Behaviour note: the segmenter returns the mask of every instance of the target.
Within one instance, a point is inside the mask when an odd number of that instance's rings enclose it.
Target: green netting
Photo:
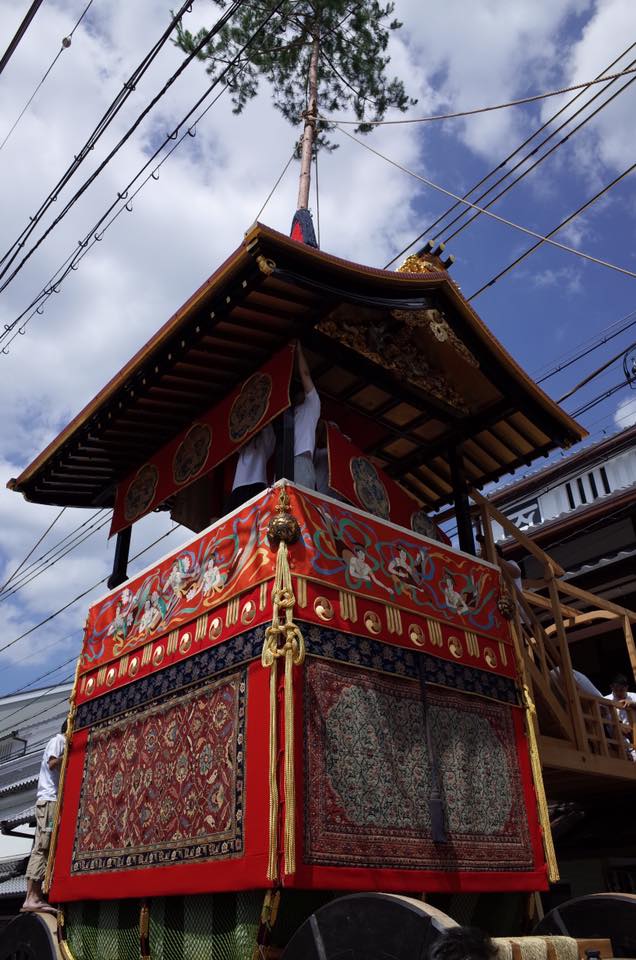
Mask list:
[[[260,891],[229,893],[153,899],[150,905],[150,953],[153,960],[251,960],[255,946],[263,895]]]
[[[140,903],[135,900],[109,901],[88,901],[66,904],[65,911],[68,944],[75,960],[139,960],[140,955],[139,934],[139,923]]]

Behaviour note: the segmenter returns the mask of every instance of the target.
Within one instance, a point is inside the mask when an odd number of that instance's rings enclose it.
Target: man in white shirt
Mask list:
[[[314,462],[314,454],[316,443],[316,430],[320,416],[321,408],[320,399],[312,380],[308,365],[300,344],[298,344],[296,350],[297,367],[304,393],[304,399],[294,407],[294,482],[308,489],[316,489],[316,478]]]
[[[272,425],[268,424],[240,449],[231,493],[227,503],[226,512],[230,512],[265,489],[267,485],[267,464],[274,450],[275,444],[275,435]]]
[[[59,775],[65,748],[67,725],[65,721],[59,734],[52,737],[47,744],[42,759],[37,787],[36,808],[36,830],[33,847],[26,870],[27,884],[27,895],[20,912],[35,912],[40,911],[56,914],[57,911],[44,900],[42,894],[42,883],[45,874],[57,802],[59,783]]]
[[[611,684],[611,692],[604,698],[620,704],[620,708],[618,711],[619,718],[622,724],[629,726],[631,732],[632,722],[636,719],[636,715],[631,712],[636,709],[636,693],[628,692],[628,679],[622,674],[618,674],[614,678]]]

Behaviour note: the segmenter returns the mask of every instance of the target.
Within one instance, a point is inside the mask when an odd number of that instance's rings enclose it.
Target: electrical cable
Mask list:
[[[0,259],[2,265],[10,256],[9,267],[28,238],[51,205],[57,201],[59,194],[98,142],[125,104],[168,40],[171,34],[191,5],[191,0],[186,0],[153,46],[133,71],[104,113],[85,143],[33,216],[29,218],[29,223],[18,237]]]
[[[315,171],[315,186],[316,206],[317,228],[317,236],[318,248],[320,249],[321,245],[320,232],[320,216],[319,187],[318,164],[318,151],[316,150],[314,155]]]
[[[204,93],[160,145],[100,218],[85,235],[42,290],[14,321],[4,326],[4,330],[0,335],[0,344],[6,341],[9,334],[17,328],[16,332],[1,349],[0,353],[7,354],[9,345],[20,335],[24,333],[27,325],[34,316],[43,312],[43,305],[54,293],[58,293],[62,282],[73,271],[77,270],[79,264],[83,258],[96,243],[102,240],[105,232],[125,210],[132,212],[132,200],[151,179],[157,180],[159,168],[188,136],[195,137],[197,125],[225,92],[226,85],[217,96],[196,118],[177,141],[178,131],[185,125],[192,115],[241,58],[243,54],[285,1],[281,0],[247,41],[235,57],[213,82]],[[173,146],[135,191],[132,197],[128,198],[130,189],[148,168],[171,139],[176,141]],[[125,201],[99,233],[98,230],[121,201]],[[21,321],[26,317],[26,321],[20,326]]]
[[[485,285],[466,299],[470,301],[494,283],[539,246],[545,243],[594,263],[601,265],[632,278],[636,278],[636,272],[593,256],[575,248],[550,239],[550,237],[631,173],[636,167],[636,162],[614,179],[577,210],[545,236],[506,218],[500,216],[463,198],[451,191],[418,174],[357,138],[344,129],[341,132],[364,148],[408,175],[437,191],[455,199],[469,207],[478,210],[494,220],[538,239],[537,243]]]
[[[19,571],[23,568],[25,564],[58,521],[64,513],[66,508],[64,507],[59,512],[52,521],[27,554],[4,583],[0,587],[0,594],[2,594],[15,578]]]
[[[615,384],[605,392],[589,401],[578,408],[570,414],[573,417],[577,417],[585,413],[613,395],[621,389],[628,385],[628,381],[624,379],[623,380]]]
[[[18,579],[18,583],[33,573],[34,569],[45,565],[48,560],[57,553],[64,549],[79,536],[83,535],[81,532],[84,527],[105,511],[100,510],[77,527],[64,536],[36,559],[22,568],[22,573]],[[0,590],[0,601],[6,592],[11,592],[17,584],[13,583],[9,583]]]
[[[176,26],[180,23],[183,16],[191,7],[191,0],[186,0],[157,41],[133,71],[98,122],[88,139],[70,165],[42,203],[34,216],[30,217],[29,223],[9,249],[0,259],[0,264],[4,263],[14,250],[16,251],[9,264],[13,261],[28,237],[50,205],[56,201],[60,192],[70,179],[118,114],[162,49]]]
[[[594,379],[609,368],[613,364],[623,357],[627,350],[635,345],[631,343],[631,347],[622,348],[620,352],[609,359],[593,371],[562,396],[558,399],[557,403],[561,404],[568,399]]]
[[[15,696],[27,691],[33,684],[57,672],[72,662],[76,662],[81,652],[81,649],[80,652],[74,654],[64,661],[33,679],[26,684],[10,693],[4,694],[0,694],[0,698]]]
[[[50,622],[63,612],[90,593],[99,586],[108,580],[108,574],[83,591],[52,614],[48,616],[12,640],[0,646],[0,654],[21,640],[30,635],[42,626]],[[176,530],[179,525],[177,524],[159,537],[131,558],[129,562],[132,562],[145,553]]]
[[[316,120],[340,126],[341,124],[358,126],[362,124],[375,127],[380,126],[412,124],[446,120],[482,114],[511,107],[535,102],[577,90],[585,90],[594,85],[609,80],[617,79],[631,73],[636,72],[636,67],[629,67],[624,70],[609,76],[598,78],[552,91],[513,100],[494,105],[456,112],[416,118],[404,118],[384,120],[351,119],[332,117],[326,117],[319,114]]]
[[[45,573],[75,549],[82,545],[83,543],[110,523],[110,517],[106,517],[101,523],[83,534],[83,535],[48,562],[29,576],[25,578],[9,590],[0,595],[0,603],[15,595],[20,590]]]
[[[253,221],[257,222],[283,179],[296,154],[296,147],[295,147],[277,179],[274,184],[267,197]]]
[[[548,372],[535,381],[539,385],[553,376],[561,372],[598,349],[635,325],[636,325],[636,310],[619,321],[607,328],[609,330],[618,323],[624,323],[618,330],[604,336],[599,340],[595,339],[593,345],[587,347],[572,357],[568,357],[566,361],[559,364]]]
[[[94,0],[89,0],[77,21],[68,35],[62,39],[60,48],[24,106],[3,140],[0,144],[0,151],[1,151],[15,130],[40,89],[43,85],[60,57],[64,51],[70,48],[72,37],[84,18],[91,6]]]
[[[608,192],[612,188],[632,173],[636,167],[636,163],[634,163],[602,188],[597,193],[564,219],[545,236],[537,235],[539,240],[479,288],[467,299],[469,302],[494,285],[500,279],[517,266],[544,243],[554,245],[554,241],[550,238]],[[633,272],[618,266],[591,256],[575,249],[559,244],[560,248],[578,255],[585,259],[607,267],[628,276],[636,276]],[[484,210],[489,216],[493,212]]]
[[[25,724],[33,720],[39,720],[48,713],[56,709],[65,703],[69,702],[70,694],[66,694],[65,696],[38,713],[32,714],[24,718],[20,722],[20,728],[24,728]],[[6,715],[2,718],[3,722],[13,716],[19,715],[26,707],[24,704],[22,707]],[[54,686],[60,686],[74,679],[75,672],[58,681]],[[50,695],[50,687],[47,692],[31,701],[28,706],[33,706],[46,697]],[[10,736],[14,731],[10,728],[0,731],[0,739],[7,736]]]
[[[4,53],[0,59],[0,74],[2,73],[23,37],[42,3],[42,0],[34,0],[23,19]]]
[[[509,154],[478,181],[463,195],[462,199],[466,199],[484,184],[527,146],[584,94],[584,90],[578,93],[544,122]],[[397,254],[385,265],[384,269],[388,269],[413,246],[424,238],[454,210],[462,205],[459,201],[453,204],[430,224],[412,241]],[[627,48],[597,76],[602,77],[636,46],[636,42],[632,42]],[[597,93],[572,115],[567,122],[575,117],[607,89]],[[546,138],[528,154],[528,158],[551,138],[553,134]],[[554,133],[558,132],[565,124],[561,124]],[[611,86],[615,81],[609,81],[607,87]],[[437,235],[444,232],[440,230]]]
[[[616,91],[584,118],[562,138],[522,171],[519,175],[494,196],[484,207],[488,208],[491,206],[553,154],[629,87],[632,83],[636,82],[636,75]],[[482,194],[475,199],[479,202],[500,184],[526,163],[528,159],[532,155],[566,126],[580,113],[588,107],[596,97],[592,98],[547,137],[527,156],[520,160]],[[448,243],[479,217],[481,213],[477,212],[464,221],[458,228],[444,238],[444,243]],[[467,215],[465,210],[446,225],[445,231]],[[601,91],[599,96],[605,91]]]
[[[120,150],[124,146],[144,119],[167,93],[176,81],[202,50],[219,31],[221,31],[247,0],[233,0],[232,4],[219,18],[211,29],[200,40],[145,108],[139,114],[127,131],[66,203],[63,208],[29,249],[7,277],[7,272],[18,255],[17,249],[0,272],[0,278],[6,277],[0,286],[0,292],[4,291],[44,241],[62,220]],[[21,236],[30,236],[38,221],[37,214]],[[24,245],[24,239],[19,245],[20,250]]]

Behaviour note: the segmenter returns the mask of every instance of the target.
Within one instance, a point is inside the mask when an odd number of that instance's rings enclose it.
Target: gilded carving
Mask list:
[[[473,354],[451,328],[444,316],[439,310],[433,308],[414,311],[408,311],[396,310],[392,311],[392,316],[397,320],[402,320],[409,328],[427,328],[438,342],[448,343],[461,357],[473,367],[478,368],[480,364]]]
[[[394,311],[391,318],[369,315],[326,317],[318,326],[318,330],[361,354],[380,366],[393,372],[400,378],[404,379],[461,412],[467,412],[467,407],[458,391],[449,383],[441,372],[433,368],[425,359],[421,348],[414,339],[414,328],[423,326],[424,322],[420,315],[428,311]]]

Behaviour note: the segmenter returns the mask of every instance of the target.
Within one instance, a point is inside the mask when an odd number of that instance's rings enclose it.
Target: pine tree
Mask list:
[[[386,77],[389,58],[386,52],[390,33],[403,25],[393,18],[394,2],[382,4],[376,0],[285,0],[231,71],[228,79],[236,114],[257,94],[261,77],[270,83],[275,106],[291,124],[304,126],[299,148],[301,164],[297,209],[308,209],[312,153],[321,146],[333,150],[335,146],[328,138],[329,125],[318,119],[319,112],[332,115],[348,107],[359,121],[356,131],[363,134],[373,129],[370,120],[381,120],[390,106],[404,111],[415,102],[408,97],[400,80]],[[276,5],[276,0],[246,0],[227,25],[200,51],[199,58],[207,63],[207,72],[213,77],[233,59]],[[204,28],[196,35],[180,28],[178,44],[189,53],[207,32]],[[218,7],[225,8],[229,0],[212,0]]]

